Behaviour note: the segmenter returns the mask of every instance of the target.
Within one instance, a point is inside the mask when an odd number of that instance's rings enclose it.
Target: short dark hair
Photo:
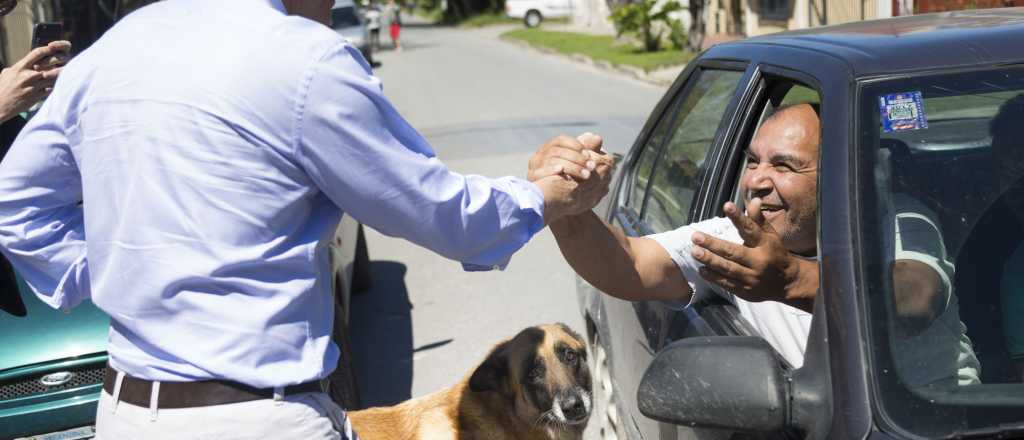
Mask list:
[[[771,120],[785,112],[793,109],[798,106],[807,105],[811,107],[817,117],[818,116],[820,119],[820,104],[813,102],[800,102],[796,103],[792,103],[783,105],[776,108],[769,115],[762,124],[767,122]]]

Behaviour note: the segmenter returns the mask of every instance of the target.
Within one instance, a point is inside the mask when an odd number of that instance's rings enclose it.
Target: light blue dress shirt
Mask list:
[[[109,348],[112,366],[135,377],[166,382],[222,378],[262,387],[289,385],[324,377],[336,366],[339,352],[330,339],[333,313],[328,244],[343,212],[387,235],[401,237],[473,268],[501,266],[543,226],[543,196],[534,184],[515,178],[492,179],[454,174],[436,158],[430,146],[392,107],[362,56],[331,29],[306,19],[286,15],[279,0],[165,0],[130,14],[67,66],[49,99],[24,129],[0,167],[0,247],[38,296],[54,307],[69,308],[88,298],[111,316]]]

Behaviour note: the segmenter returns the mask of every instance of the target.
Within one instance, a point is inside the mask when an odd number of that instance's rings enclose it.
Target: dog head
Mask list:
[[[563,324],[555,324],[527,328],[510,340],[502,343],[495,347],[484,362],[474,372],[469,380],[470,390],[474,392],[499,392],[513,402],[516,416],[530,426],[542,426],[549,430],[549,436],[554,437],[555,430],[582,432],[589,418],[592,407],[592,386],[585,345],[580,336]]]

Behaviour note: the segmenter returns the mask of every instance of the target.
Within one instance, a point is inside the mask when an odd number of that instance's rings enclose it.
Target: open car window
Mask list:
[[[979,71],[915,76],[866,84],[861,91],[859,158],[864,206],[861,212],[862,260],[869,310],[873,366],[884,417],[890,424],[922,436],[939,437],[959,435],[970,431],[1006,429],[1024,423],[1024,385],[1020,384],[1024,357],[1024,185],[1024,68],[1005,67]]]
[[[733,98],[744,72],[740,71],[703,69],[689,89],[667,131],[667,142],[653,168],[650,184],[646,193],[642,218],[651,228],[652,232],[662,232],[675,229],[690,222],[690,209],[707,168],[706,160],[713,145],[716,134],[729,104]]]

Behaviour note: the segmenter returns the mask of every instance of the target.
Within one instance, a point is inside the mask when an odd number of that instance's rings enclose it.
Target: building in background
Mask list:
[[[961,10],[1024,6],[1024,0],[702,0],[704,5],[703,15],[705,29],[702,47],[706,47],[724,41],[810,27],[917,14]],[[614,33],[614,27],[608,19],[611,9],[618,4],[628,3],[634,0],[572,0],[574,10],[572,21],[576,27]],[[684,10],[681,22],[687,29],[690,24],[690,18]],[[691,3],[687,0],[679,0],[685,9]]]
[[[1024,6],[1024,0],[708,0],[707,33],[711,41],[761,35],[795,29],[924,13],[1015,6]]]

